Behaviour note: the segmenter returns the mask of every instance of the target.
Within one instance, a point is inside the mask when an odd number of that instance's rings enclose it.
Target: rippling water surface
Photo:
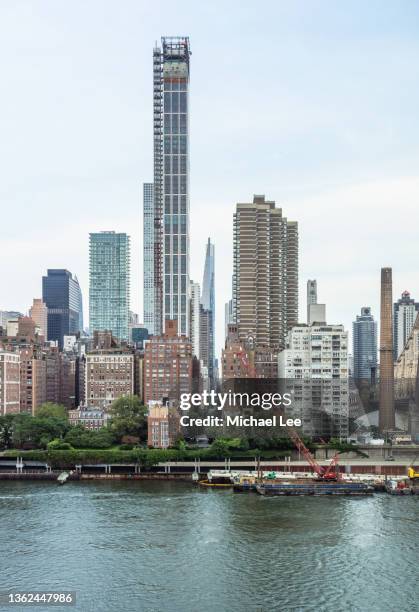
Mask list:
[[[123,611],[186,612],[333,611],[372,611],[419,610],[419,496],[402,498],[379,495],[367,499],[345,498],[265,498],[250,494],[235,494],[230,491],[201,491],[186,484],[162,482],[130,483],[108,482],[68,483],[62,487],[49,483],[0,482],[0,590],[73,590],[77,592],[77,605],[65,609],[92,612]]]

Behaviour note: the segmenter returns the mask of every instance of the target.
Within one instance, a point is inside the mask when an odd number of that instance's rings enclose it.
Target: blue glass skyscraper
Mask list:
[[[73,276],[68,270],[62,269],[47,269],[47,275],[42,278],[42,298],[48,309],[48,341],[57,341],[60,348],[63,348],[63,339],[64,335],[75,335],[83,330],[82,296],[80,287],[76,276]]]
[[[377,323],[374,319],[370,307],[363,307],[361,310],[361,315],[357,315],[356,319],[353,323],[353,358],[354,366],[353,377],[358,380],[375,381],[377,366]]]
[[[91,336],[96,331],[112,331],[113,336],[121,341],[128,341],[129,335],[130,277],[130,240],[128,235],[124,233],[116,233],[112,231],[103,232],[90,234],[90,273],[89,296],[89,324]]]

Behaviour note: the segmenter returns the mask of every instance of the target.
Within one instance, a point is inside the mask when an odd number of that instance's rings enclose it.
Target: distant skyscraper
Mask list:
[[[75,335],[82,331],[83,319],[81,290],[76,276],[73,276],[68,270],[62,269],[47,269],[47,275],[42,278],[43,295],[42,300],[46,305],[48,309],[47,330],[47,339],[50,341],[58,341],[58,345],[62,350],[63,344],[63,339],[65,335]]]
[[[190,280],[190,325],[189,338],[192,345],[193,355],[199,359],[200,357],[200,285]]]
[[[317,280],[308,280],[307,283],[307,323],[310,324],[310,305],[315,304],[317,304]]]
[[[32,307],[30,308],[29,315],[31,319],[35,322],[39,329],[39,334],[47,340],[48,320],[48,309],[45,303],[40,299],[34,298]]]
[[[284,347],[286,332],[298,322],[298,226],[296,222],[291,222],[282,216],[282,209],[275,207],[275,202],[266,201],[264,196],[254,196],[253,203],[246,204],[238,203],[234,217],[234,241],[233,316],[238,328],[240,342],[253,344],[258,347],[267,346],[273,349]]]
[[[225,339],[226,341],[228,336],[229,330],[229,325],[233,324],[234,323],[233,312],[233,301],[231,298],[229,301],[225,303]]]
[[[190,49],[188,37],[164,37],[160,48],[156,45],[153,54],[154,143],[154,237],[153,241],[154,331],[155,335],[161,335],[164,328],[164,320],[179,320],[179,334],[187,335],[189,331],[189,141],[188,114],[189,66]]]
[[[404,291],[400,299],[393,305],[393,348],[394,360],[396,361],[402,352],[409,337],[416,319],[419,309],[419,305],[410,295],[409,291]]]
[[[361,315],[357,315],[356,319],[353,323],[353,378],[360,380],[366,380],[374,382],[377,368],[377,323],[371,313],[371,307],[363,307],[361,310]]]
[[[90,320],[89,324],[91,336],[96,331],[111,331],[113,336],[121,341],[128,341],[129,337],[130,274],[130,240],[128,235],[124,233],[116,233],[112,231],[103,232],[90,234],[90,282],[89,305]]]
[[[215,324],[215,248],[208,237],[205,260],[201,300],[203,310],[207,312],[208,321],[207,332],[207,338],[208,346],[204,352],[207,356],[207,363],[204,359],[204,364],[208,369],[208,375],[211,386],[214,382],[214,370]]]
[[[154,215],[153,192],[153,183],[144,183],[143,188],[143,299],[144,323],[150,334],[154,334],[154,320],[155,316],[154,301],[154,294],[155,290],[154,285]]]

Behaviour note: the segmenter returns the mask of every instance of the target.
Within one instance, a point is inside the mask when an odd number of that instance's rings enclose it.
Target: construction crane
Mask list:
[[[313,470],[317,475],[318,479],[331,481],[340,479],[340,473],[338,463],[339,453],[336,453],[327,467],[321,466],[316,460],[304,443],[296,431],[292,428],[287,428],[288,434],[299,452],[302,453],[305,458]]]

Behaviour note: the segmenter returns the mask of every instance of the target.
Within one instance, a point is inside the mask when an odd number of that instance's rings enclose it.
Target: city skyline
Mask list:
[[[263,35],[256,33],[259,43],[251,53],[243,42],[243,32],[229,31],[233,16],[227,12],[225,25],[220,25],[217,45],[195,24],[197,11],[192,7],[190,20],[175,16],[170,7],[165,14],[128,4],[127,17],[143,17],[145,37],[139,37],[123,18],[129,36],[106,72],[103,63],[126,29],[117,27],[110,41],[99,38],[102,56],[84,46],[75,51],[71,34],[77,23],[63,8],[26,15],[23,7],[6,8],[4,24],[31,23],[27,38],[5,34],[2,44],[16,52],[14,71],[7,73],[8,94],[2,101],[9,124],[5,126],[5,140],[14,144],[3,157],[6,178],[3,182],[4,226],[1,232],[3,247],[14,253],[5,272],[5,282],[14,285],[13,296],[1,295],[0,308],[27,312],[34,297],[41,297],[40,278],[47,268],[67,268],[79,278],[83,295],[88,296],[88,233],[108,229],[132,234],[132,310],[141,313],[140,266],[142,244],[138,227],[142,183],[152,179],[151,88],[150,50],[161,35],[178,33],[190,36],[193,53],[191,104],[191,266],[191,279],[202,277],[201,247],[209,234],[217,247],[217,357],[224,338],[223,304],[230,298],[232,217],[236,201],[246,201],[255,193],[264,193],[300,224],[300,320],[304,311],[306,279],[316,277],[321,287],[321,301],[328,304],[328,320],[350,329],[353,318],[365,304],[379,315],[379,268],[391,264],[394,275],[394,296],[407,289],[414,295],[419,295],[419,281],[414,271],[414,216],[419,187],[417,172],[416,124],[410,120],[417,105],[417,90],[408,66],[418,47],[411,28],[417,10],[409,6],[403,15],[387,6],[379,14],[382,38],[371,47],[371,33],[376,24],[377,12],[361,6],[352,14],[328,5],[326,28],[337,50],[335,59],[327,57],[327,41],[319,45],[319,18],[307,2],[294,9],[269,6],[272,16],[282,17],[280,26],[275,19],[275,36],[269,41],[269,28]],[[41,49],[57,43],[52,27],[64,21],[68,24],[59,50],[75,84],[76,99],[65,88],[65,73],[56,75],[54,57],[44,57]],[[38,77],[43,83],[30,106],[26,95],[15,96],[28,84],[27,67],[20,58],[27,47],[38,61]],[[245,139],[240,132],[255,106],[268,100],[275,100],[275,109],[254,117]],[[74,123],[56,139],[54,125],[61,120],[69,102],[74,105]],[[220,87],[214,92],[206,83],[214,57],[219,59]],[[96,96],[87,86],[86,77],[95,75],[104,110],[94,115]],[[314,44],[318,87],[310,89],[314,82],[306,66]],[[56,209],[71,204],[76,210],[64,228]],[[243,14],[244,29],[258,22],[257,11],[245,6]],[[395,202],[404,237],[402,243],[393,240]],[[19,227],[19,240],[14,233],[15,210],[31,205]],[[69,97],[61,101],[51,90],[52,74]],[[84,32],[96,31],[92,8],[88,8]],[[39,123],[44,127],[38,156],[33,153]],[[220,136],[235,144],[230,152],[218,150]],[[216,9],[204,8],[208,26],[216,22]],[[258,66],[259,73],[248,83],[246,69]],[[19,125],[9,138],[9,125],[19,124],[25,129],[25,147]],[[105,110],[108,129],[105,141],[100,135]],[[300,30],[306,36],[306,48],[297,45]],[[291,53],[277,59],[287,44],[292,44]],[[319,236],[327,236],[328,248],[319,247]],[[267,72],[279,74],[274,83],[266,81]],[[355,35],[350,28],[362,18],[362,26]],[[369,67],[362,66],[363,52],[369,52]],[[312,24],[299,21],[303,13],[312,17]],[[214,211],[200,224],[204,209]],[[112,18],[112,8],[105,6],[105,18]],[[212,174],[208,179],[206,169],[211,158]],[[336,88],[328,90],[330,73]],[[269,55],[273,45],[278,48],[278,55]],[[122,104],[128,117],[121,120]],[[21,288],[14,279],[25,279]],[[305,84],[295,77],[299,70]],[[257,91],[263,79],[264,93]],[[327,146],[317,147],[321,137]],[[112,92],[117,82],[119,94]],[[402,93],[408,88],[409,100]],[[41,120],[34,120],[35,109]]]

